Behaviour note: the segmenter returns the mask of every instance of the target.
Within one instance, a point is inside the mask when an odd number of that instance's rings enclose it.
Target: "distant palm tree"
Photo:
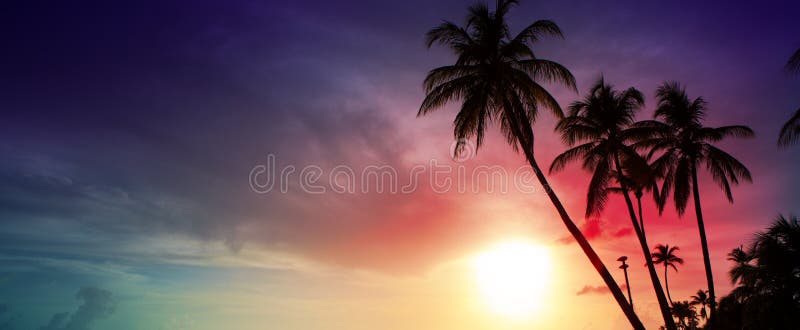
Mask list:
[[[649,121],[642,123],[642,127],[647,127],[660,132],[658,137],[640,142],[636,147],[649,149],[648,159],[662,152],[653,162],[653,168],[663,180],[660,195],[665,199],[671,191],[678,214],[682,216],[686,209],[690,194],[693,198],[704,261],[706,277],[711,305],[711,316],[713,316],[716,305],[714,286],[707,240],[700,200],[698,170],[699,165],[705,165],[714,180],[725,193],[729,201],[734,202],[730,184],[737,184],[742,180],[752,182],[751,173],[741,162],[713,144],[729,137],[751,137],[755,134],[748,126],[705,127],[703,123],[708,104],[700,97],[690,100],[683,88],[677,82],[666,82],[657,89],[658,105],[654,116],[662,121]]]
[[[708,317],[706,308],[709,304],[709,298],[706,290],[698,290],[696,295],[691,296],[691,305],[700,305],[702,309],[700,311],[700,315],[703,319],[707,319]]]
[[[729,274],[733,284],[737,285],[729,295],[720,300],[719,314],[709,320],[710,329],[729,329],[734,327],[741,329],[797,329],[797,318],[800,313],[800,221],[796,216],[785,217],[779,215],[766,230],[756,234],[749,246],[736,248],[729,255],[729,260],[735,263]]]
[[[665,284],[667,295],[671,304],[673,304],[670,294],[668,284],[668,270],[671,266],[677,273],[677,266],[678,264],[682,265],[685,261],[681,258],[676,256],[675,252],[679,250],[679,247],[675,246],[671,247],[668,245],[664,245],[659,244],[655,248],[652,254],[652,259],[654,264],[664,264],[664,274]]]
[[[696,312],[688,301],[680,301],[673,303],[672,309],[672,315],[679,320],[682,329],[688,329],[687,320],[689,324],[693,324],[697,323],[692,321],[697,318]]]
[[[465,27],[446,21],[427,32],[427,45],[439,44],[450,48],[457,57],[456,63],[431,70],[424,81],[426,95],[417,115],[422,116],[452,101],[459,101],[461,106],[454,122],[454,134],[459,144],[456,151],[461,153],[464,139],[475,138],[477,147],[481,146],[487,126],[494,122],[498,123],[508,142],[516,150],[522,151],[563,222],[602,278],[634,329],[645,329],[605,265],[570,217],[547,181],[534,156],[534,137],[532,125],[541,107],[548,108],[558,119],[564,116],[555,98],[539,83],[543,81],[557,82],[575,90],[575,79],[566,68],[555,62],[537,58],[530,46],[546,35],[562,36],[560,29],[553,21],[541,20],[530,24],[519,33],[512,37],[505,17],[517,0],[498,0],[495,11],[491,11],[486,4],[477,4],[470,7]]]
[[[614,180],[618,184],[627,206],[634,230],[640,243],[650,274],[651,281],[668,328],[673,329],[669,306],[652,261],[648,245],[639,225],[629,193],[628,178],[625,169],[638,168],[645,168],[649,170],[647,162],[629,144],[640,140],[653,134],[652,130],[635,126],[635,113],[645,105],[642,93],[632,87],[619,92],[601,78],[593,85],[585,99],[571,103],[568,116],[560,121],[556,128],[561,132],[563,142],[572,147],[556,157],[550,168],[551,172],[559,171],[572,161],[581,161],[585,169],[592,171],[592,177],[588,187],[586,217],[598,215],[605,207],[610,186]]]
[[[778,142],[779,146],[787,146],[796,143],[800,137],[800,109],[798,109],[790,119],[783,126],[780,133]],[[800,72],[800,49],[798,49],[789,60],[786,65],[786,69],[791,72],[797,73]]]
[[[637,206],[639,223],[643,236],[647,237],[644,223],[642,201],[645,192],[651,193],[653,201],[655,201],[660,213],[663,211],[664,201],[660,198],[657,181],[658,178],[653,170],[651,165],[641,161],[637,161],[635,166],[627,166],[623,163],[623,175],[614,170],[614,175],[616,180],[624,180],[629,190],[632,191],[637,200]],[[610,187],[609,192],[623,194],[622,187]]]

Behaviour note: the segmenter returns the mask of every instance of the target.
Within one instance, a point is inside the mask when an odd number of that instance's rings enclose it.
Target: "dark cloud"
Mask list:
[[[62,313],[57,313],[52,316],[47,324],[39,328],[39,330],[61,330],[70,313],[68,312],[60,312]]]
[[[67,312],[57,313],[53,315],[47,325],[40,327],[40,330],[89,330],[95,321],[109,316],[115,311],[116,303],[110,291],[94,287],[82,287],[76,294],[76,298],[83,303],[72,313]]]

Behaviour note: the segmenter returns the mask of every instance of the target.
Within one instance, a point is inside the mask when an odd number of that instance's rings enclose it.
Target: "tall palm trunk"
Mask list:
[[[623,195],[627,206],[634,230],[640,243],[641,248],[644,255],[651,280],[665,324],[666,328],[670,330],[677,330],[671,311],[670,305],[661,286],[660,281],[657,275],[648,244],[644,235],[639,226],[633,206],[632,200],[629,195],[627,186],[623,180],[620,180]],[[614,161],[618,173],[622,173],[622,167],[618,155],[614,154]]]
[[[710,313],[709,318],[713,318],[716,310],[716,303],[714,285],[709,252],[705,229],[701,207],[698,184],[696,161],[692,166],[691,173],[692,171],[692,183],[695,208],[703,255],[705,270],[709,293]]]
[[[637,198],[637,203],[638,211],[640,226],[642,233],[642,234],[645,238],[646,236],[643,217],[642,206],[641,197],[642,199],[643,194],[641,190],[640,190],[635,193],[635,197]]]
[[[550,186],[544,174],[538,165],[533,154],[533,140],[525,141],[519,127],[512,125],[515,132],[518,136],[520,146],[524,153],[538,180],[547,194],[562,220],[562,221],[590,261],[607,286],[633,328],[637,330],[644,330],[645,328],[613,277],[603,263],[586,238],[572,220],[557,196]],[[533,136],[531,131],[528,136]]]
[[[666,262],[665,265],[665,269],[664,273],[666,293],[670,304],[672,305],[673,303],[669,290],[668,283],[668,268]]]

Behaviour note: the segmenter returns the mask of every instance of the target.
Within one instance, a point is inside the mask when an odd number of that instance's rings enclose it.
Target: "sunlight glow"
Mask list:
[[[499,244],[481,253],[473,259],[473,265],[479,288],[487,305],[495,312],[504,316],[520,319],[529,318],[533,313],[543,302],[545,290],[548,286],[551,265],[549,257],[545,249],[521,240],[515,240]]]

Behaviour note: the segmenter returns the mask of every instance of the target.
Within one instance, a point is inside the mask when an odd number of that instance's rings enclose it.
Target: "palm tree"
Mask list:
[[[555,62],[537,58],[530,47],[541,38],[547,35],[562,37],[562,33],[556,24],[545,19],[534,22],[512,37],[505,17],[513,5],[518,3],[514,0],[498,0],[495,11],[491,11],[486,4],[477,4],[470,7],[465,27],[446,21],[427,32],[427,47],[437,44],[450,48],[457,57],[455,64],[434,69],[429,72],[424,82],[426,96],[418,112],[418,116],[426,115],[452,101],[458,101],[462,104],[454,122],[454,134],[457,142],[475,137],[477,147],[481,147],[486,127],[493,122],[498,123],[508,142],[514,149],[522,151],[566,227],[602,278],[634,329],[645,329],[605,265],[567,213],[561,202],[547,181],[534,156],[534,136],[532,126],[541,106],[546,108],[559,118],[564,116],[555,98],[539,83],[543,81],[557,82],[575,90],[575,79],[566,68]]]
[[[696,295],[691,296],[691,305],[700,305],[702,309],[700,311],[700,315],[703,319],[707,319],[708,317],[706,308],[709,304],[709,299],[707,291],[701,289],[697,291]]]
[[[681,301],[673,303],[672,308],[672,315],[679,320],[682,329],[688,329],[687,320],[690,324],[695,323],[691,321],[696,318],[696,312],[688,301]]]
[[[694,200],[694,205],[702,249],[712,317],[716,306],[714,286],[707,240],[700,199],[698,180],[698,167],[704,164],[714,180],[725,193],[730,203],[734,202],[730,184],[737,184],[742,180],[752,182],[751,173],[741,162],[713,144],[729,137],[738,137],[745,138],[754,136],[753,130],[746,126],[705,127],[702,122],[707,109],[707,103],[700,97],[690,100],[682,87],[677,82],[666,82],[657,89],[658,104],[654,117],[663,121],[649,121],[642,123],[642,127],[646,127],[659,132],[658,137],[637,143],[638,148],[650,149],[647,157],[651,158],[660,152],[662,153],[653,162],[653,168],[659,176],[664,178],[661,189],[661,198],[666,198],[671,191],[678,215],[683,216],[691,194]]]
[[[778,145],[784,147],[796,143],[799,138],[800,140],[800,109],[798,109],[790,119],[785,124],[782,128],[779,136]],[[798,49],[789,60],[786,65],[786,69],[791,72],[800,73],[800,49]]]
[[[665,284],[667,295],[671,304],[673,304],[670,294],[668,284],[668,278],[667,276],[669,267],[672,267],[677,273],[677,264],[683,265],[684,261],[682,258],[676,256],[675,252],[679,250],[679,247],[675,246],[671,247],[668,245],[664,245],[658,244],[655,248],[652,254],[652,259],[654,264],[664,264],[664,274]]]
[[[742,329],[787,329],[796,328],[796,319],[800,311],[800,221],[796,216],[785,217],[781,215],[764,231],[757,233],[749,246],[736,248],[729,255],[728,260],[735,262],[729,274],[733,284],[737,285],[729,295],[720,300],[720,312],[709,320],[709,329],[728,329],[734,327]]]
[[[652,130],[635,126],[635,113],[644,106],[643,94],[634,88],[617,91],[601,77],[583,100],[572,103],[569,109],[569,116],[561,120],[557,127],[561,132],[563,141],[571,148],[556,157],[550,168],[551,172],[562,170],[568,162],[582,160],[583,168],[593,172],[588,188],[586,217],[597,216],[605,206],[612,182],[616,181],[626,202],[633,227],[641,246],[648,268],[653,286],[664,318],[668,328],[674,329],[668,303],[651,259],[649,248],[638,222],[629,193],[630,190],[625,169],[636,168],[647,168],[649,164],[628,144],[651,136]]]
[[[657,178],[656,174],[652,169],[652,165],[637,161],[635,166],[627,166],[623,162],[623,171],[621,175],[614,170],[615,180],[625,180],[627,186],[633,193],[637,201],[637,206],[639,223],[643,236],[646,236],[643,214],[642,201],[645,192],[652,193],[652,198],[656,203],[660,213],[663,211],[664,201],[660,197],[657,182]],[[621,187],[612,187],[608,189],[611,192],[622,194],[623,191]]]

